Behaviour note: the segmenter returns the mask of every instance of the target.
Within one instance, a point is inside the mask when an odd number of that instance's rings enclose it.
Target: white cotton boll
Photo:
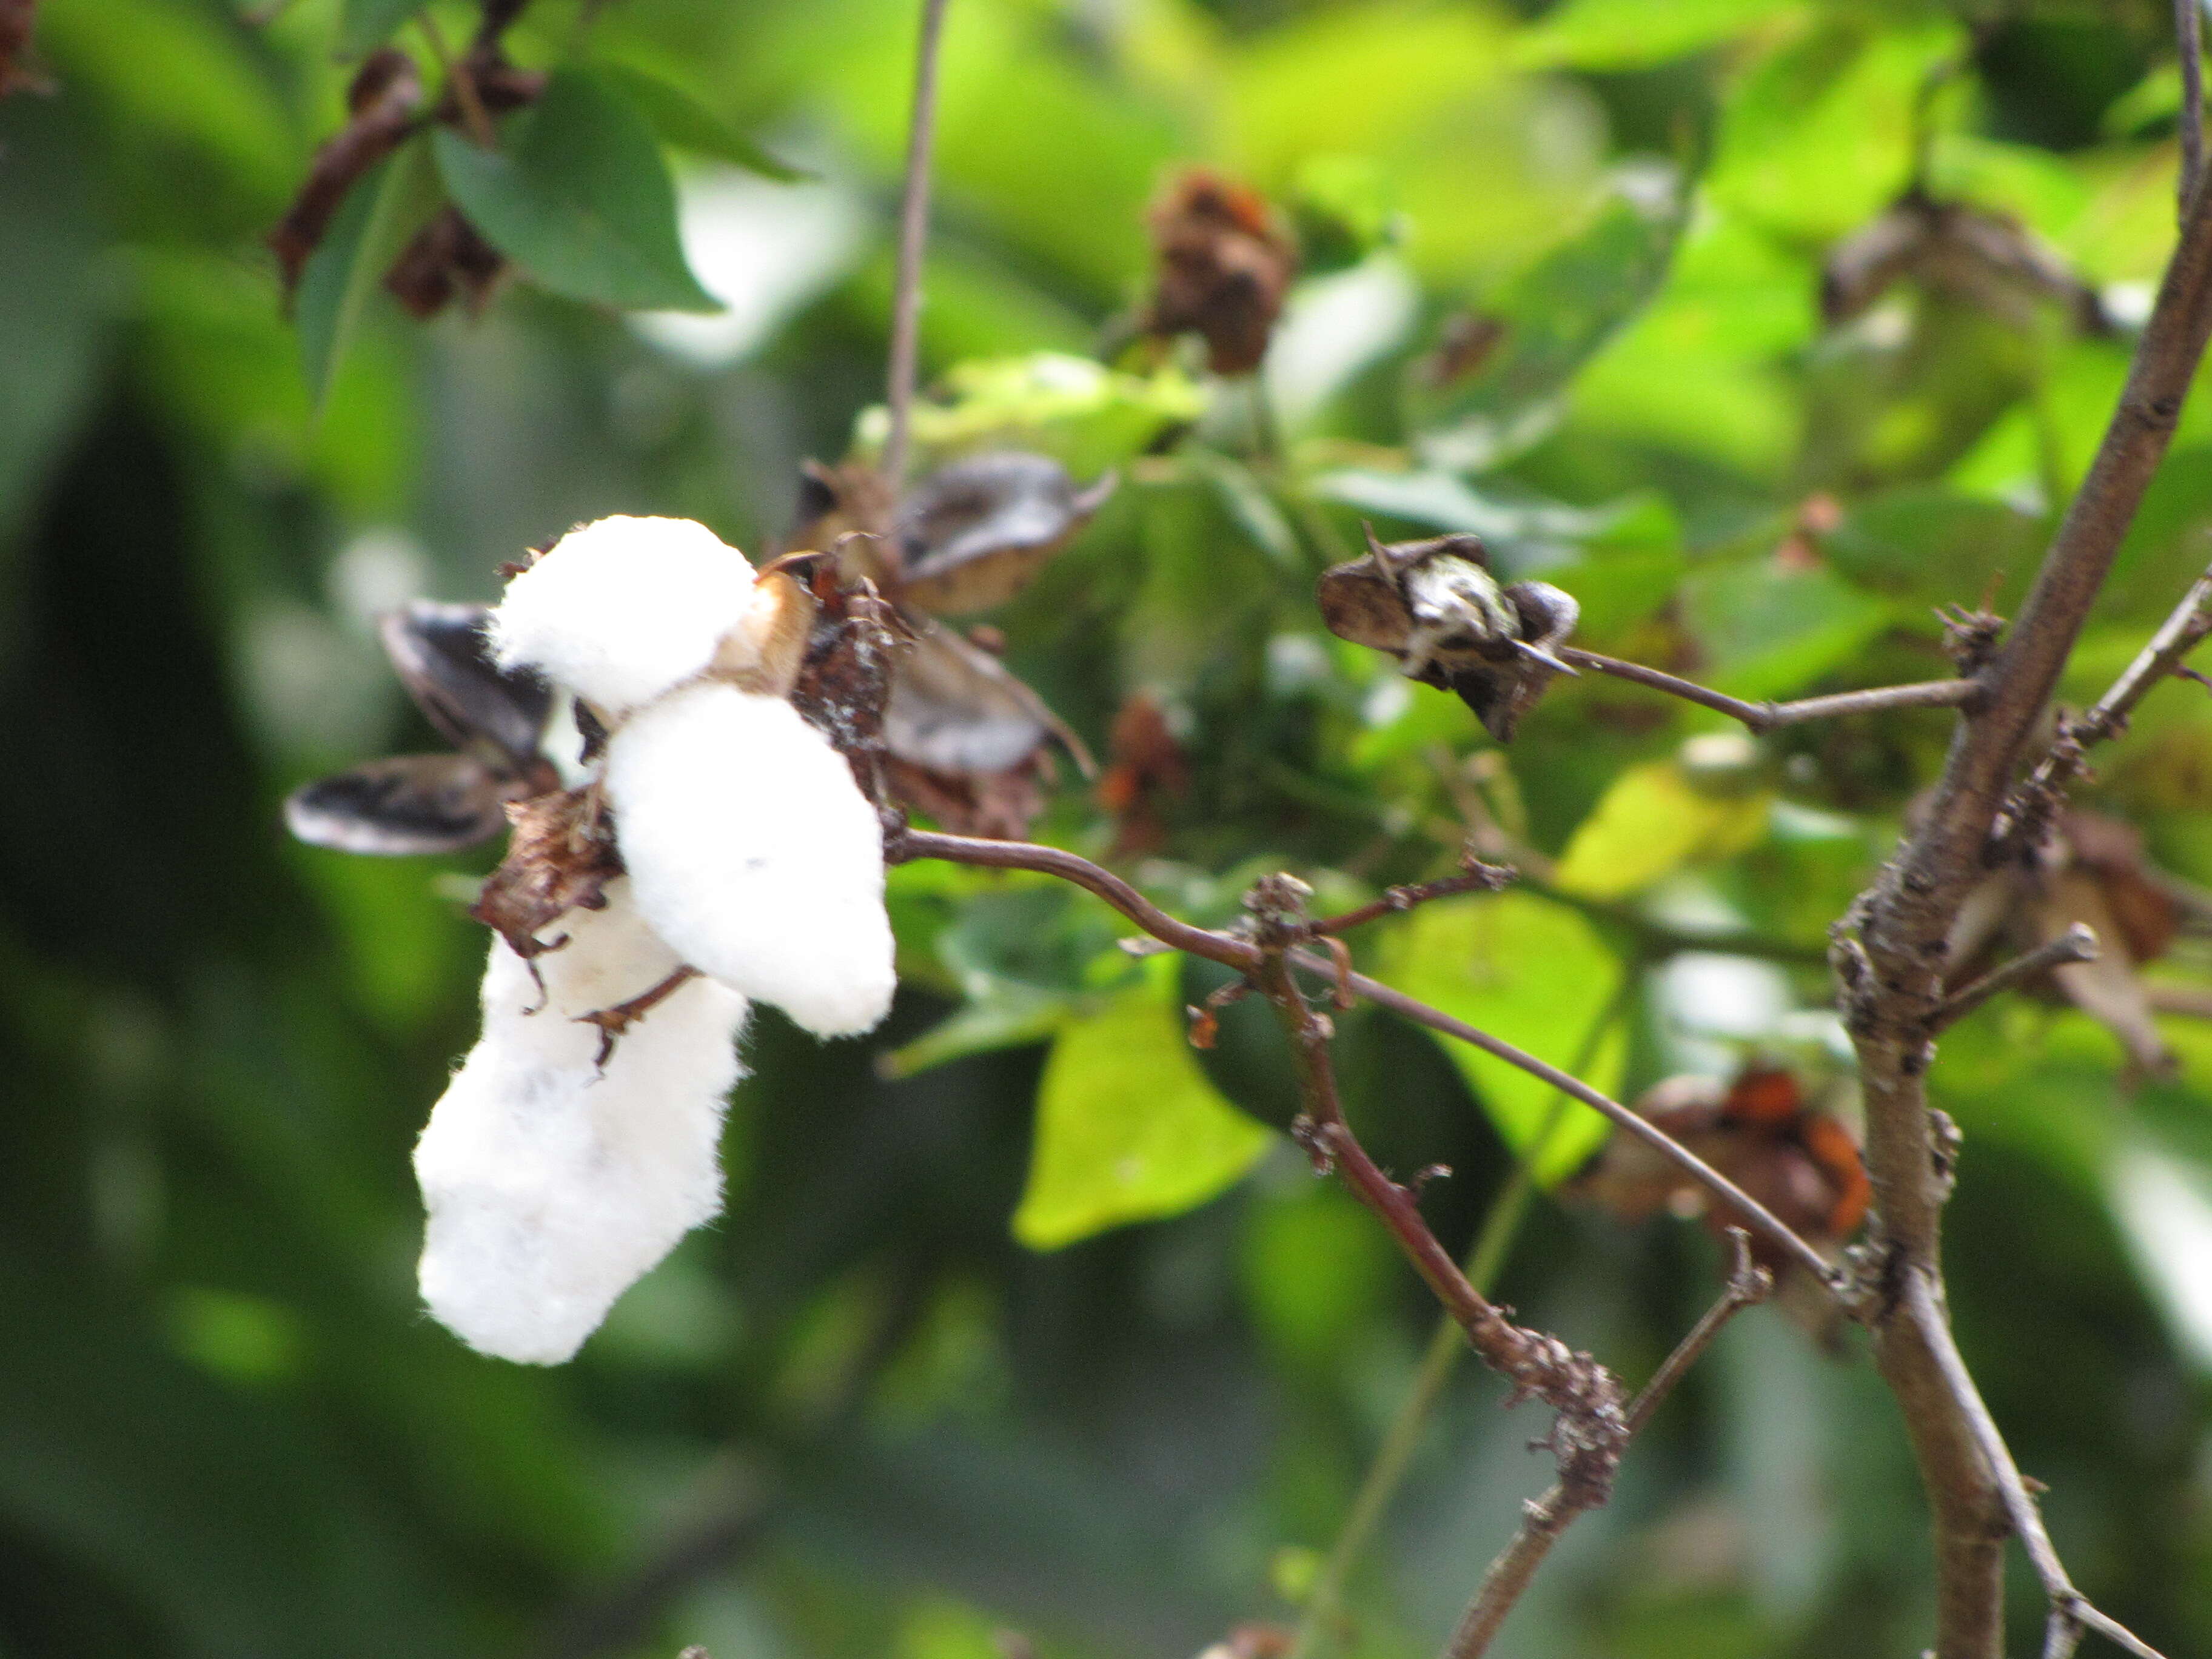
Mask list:
[[[713,682],[685,688],[631,719],[610,740],[603,780],[641,914],[683,958],[736,990],[781,1007],[802,1026],[826,1037],[871,1030],[887,1012],[895,985],[892,936],[884,909],[881,825],[842,756],[785,701]]]
[[[754,601],[754,570],[742,555],[693,520],[612,516],[572,531],[528,569],[514,577],[490,618],[489,634],[502,666],[532,668],[617,717],[708,667],[723,635],[743,617]]]
[[[419,1285],[430,1312],[479,1352],[520,1362],[555,1364],[569,1358],[628,1286],[658,1262],[689,1229],[713,1218],[721,1207],[718,1146],[726,1094],[741,1073],[734,1046],[747,1011],[744,998],[708,979],[690,979],[633,1023],[600,1069],[600,1031],[580,1018],[623,1004],[663,982],[679,962],[639,917],[625,881],[609,884],[605,910],[569,910],[543,937],[568,933],[568,944],[537,957],[544,991],[503,939],[495,939],[483,988],[483,1035],[435,1108],[416,1149],[415,1165],[428,1213]]]

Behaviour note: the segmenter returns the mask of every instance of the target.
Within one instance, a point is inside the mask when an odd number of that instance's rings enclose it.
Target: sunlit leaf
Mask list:
[[[1766,832],[1772,794],[1756,788],[1729,795],[1700,790],[1674,760],[1633,766],[1620,775],[1571,839],[1553,873],[1553,883],[1562,890],[1598,899],[1623,898],[1689,863],[1723,860],[1755,844]]]
[[[1802,0],[1677,0],[1656,9],[1643,0],[1568,0],[1516,39],[1513,52],[1515,62],[1531,68],[1565,66],[1597,70],[1621,70],[1650,66],[1723,42],[1773,20],[1802,11]]]
[[[1028,1185],[1013,1223],[1016,1237],[1033,1249],[1053,1250],[1116,1225],[1181,1213],[1217,1195],[1267,1151],[1270,1132],[1232,1109],[1209,1085],[1186,1042],[1179,1006],[1173,996],[1172,964],[1163,960],[1142,983],[1115,996],[1100,1012],[1065,1025],[1054,1044],[1039,1090],[1035,1145]]]
[[[919,448],[942,457],[988,448],[1032,450],[1057,459],[1077,477],[1092,478],[1151,446],[1166,431],[1195,422],[1206,407],[1206,393],[1173,368],[1145,378],[1109,369],[1093,361],[1052,352],[963,362],[945,374],[940,391],[913,410],[913,437]],[[888,433],[888,414],[879,406],[863,411],[855,438],[863,448],[878,448]]]
[[[1620,989],[1622,965],[1582,916],[1562,905],[1524,892],[1440,902],[1421,907],[1388,939],[1385,977],[1390,983],[1461,1019],[1505,1037],[1537,1057],[1572,1071],[1604,1091],[1618,1087],[1626,1045],[1619,1024],[1598,1043],[1594,1063],[1575,1067],[1599,1020]],[[1516,1152],[1534,1158],[1537,1177],[1548,1184],[1571,1174],[1609,1132],[1606,1120],[1587,1107],[1566,1102],[1542,1081],[1456,1039],[1438,1036],[1444,1051],[1469,1082],[1504,1139]]]
[[[449,191],[472,224],[541,286],[574,300],[626,308],[707,311],[720,308],[686,264],[678,234],[674,191],[653,134],[642,116],[594,76],[572,68],[554,72],[538,104],[507,124],[499,150],[486,150],[446,128],[432,135],[439,170]]]

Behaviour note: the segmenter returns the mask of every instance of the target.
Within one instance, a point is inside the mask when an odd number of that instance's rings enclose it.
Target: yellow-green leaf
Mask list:
[[[1759,842],[1766,832],[1773,795],[1762,788],[1733,795],[1707,793],[1692,783],[1679,763],[1672,760],[1638,765],[1620,775],[1571,837],[1553,877],[1555,887],[1586,897],[1607,901],[1628,896],[1688,864],[1726,859]]]
[[[1577,1067],[1595,1028],[1619,988],[1623,966],[1582,916],[1564,906],[1524,892],[1437,902],[1420,908],[1388,942],[1385,978],[1410,994],[1499,1036],[1609,1092],[1618,1086],[1626,1049],[1621,1024],[1616,1021],[1588,1063]],[[1540,1080],[1456,1039],[1438,1036],[1445,1053],[1472,1086],[1509,1147],[1532,1160],[1537,1178],[1547,1186],[1576,1170],[1608,1132],[1606,1120],[1588,1108],[1566,1101]]]
[[[1040,1086],[1034,1150],[1027,1188],[1012,1221],[1016,1238],[1033,1249],[1053,1250],[1119,1224],[1176,1215],[1205,1202],[1232,1184],[1267,1150],[1270,1132],[1234,1109],[1208,1083],[1188,1048],[1173,994],[1172,963],[1164,958],[1140,983],[1113,997],[1097,1014],[1067,1023],[1056,1038]]]

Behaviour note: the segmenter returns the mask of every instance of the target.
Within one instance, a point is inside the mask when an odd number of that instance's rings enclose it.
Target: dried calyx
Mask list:
[[[1499,742],[1510,741],[1520,720],[1557,673],[1573,672],[1552,653],[1570,637],[1580,614],[1577,601],[1559,589],[1539,581],[1498,584],[1480,538],[1467,533],[1384,545],[1368,530],[1366,556],[1329,568],[1320,578],[1317,598],[1325,623],[1340,637],[1395,656],[1407,677],[1460,695]]]
[[[1988,310],[2019,326],[2028,323],[2039,303],[2056,303],[2085,334],[2111,333],[2113,326],[2096,289],[2084,281],[2058,252],[2040,240],[2015,218],[1960,202],[1936,200],[1916,185],[1877,218],[1832,248],[1823,267],[1820,297],[1823,317],[1832,326],[1869,312],[1898,282],[1909,279]]]
[[[1259,368],[1297,270],[1297,252],[1262,198],[1246,187],[1200,168],[1181,175],[1152,212],[1150,222],[1158,262],[1154,290],[1140,323],[1144,332],[1164,337],[1194,331],[1205,340],[1211,370],[1219,375],[1247,374]]]
[[[1058,462],[1036,454],[999,451],[958,459],[924,477],[899,498],[866,462],[806,468],[791,547],[827,550],[844,589],[866,582],[886,610],[879,620],[907,636],[908,647],[890,659],[879,735],[882,776],[891,797],[957,832],[1018,839],[1041,810],[1050,768],[1048,747],[1057,742],[1087,775],[1093,763],[1081,742],[991,650],[935,619],[990,608],[1012,597],[1091,520],[1116,484],[1111,473],[1080,489]]]

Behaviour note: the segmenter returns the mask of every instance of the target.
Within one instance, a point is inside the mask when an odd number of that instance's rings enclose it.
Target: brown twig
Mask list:
[[[1491,865],[1469,858],[1462,874],[1426,883],[1391,887],[1382,897],[1335,916],[1313,921],[1305,926],[1306,937],[1336,936],[1389,915],[1401,914],[1435,899],[1473,892],[1496,892],[1516,880],[1517,872],[1510,867]]]
[[[2076,921],[2063,933],[2004,963],[1949,995],[1929,1018],[1929,1030],[1935,1031],[1952,1024],[1999,993],[2049,969],[2067,963],[2093,962],[2098,958],[2100,945],[2094,931],[2086,924]]]
[[[1975,672],[1980,693],[1968,706],[1926,812],[1873,889],[1854,906],[1834,955],[1845,1019],[1857,1052],[1868,1122],[1867,1166],[1875,1193],[1885,1283],[1941,1285],[1941,1215],[1951,1182],[1926,1093],[1929,1018],[1942,1007],[1948,937],[1966,896],[1985,874],[1984,853],[2007,790],[2150,481],[2167,449],[2212,325],[2212,206],[2203,191],[2195,197],[2104,441],[2066,513],[2012,631]],[[1999,1476],[1976,1425],[1984,1411],[1966,1370],[1944,1363],[1950,1340],[1940,1295],[1891,1297],[1871,1316],[1876,1365],[1898,1400],[1935,1516],[1938,1579],[1936,1650],[1941,1659],[1996,1659],[2002,1649],[2002,1539],[2011,1522]]]
[[[2178,122],[2181,161],[2178,183],[2178,216],[2185,222],[2203,175],[2204,151],[2200,0],[2173,0],[2181,83],[2181,101]]]
[[[1525,1505],[1522,1527],[1486,1571],[1480,1585],[1443,1649],[1443,1659],[1480,1659],[1553,1545],[1583,1508],[1563,1481]],[[1751,1259],[1747,1235],[1740,1228],[1727,1230],[1732,1267],[1722,1296],[1688,1333],[1636,1397],[1626,1414],[1627,1435],[1633,1437],[1702,1355],[1723,1327],[1741,1310],[1768,1298],[1773,1289],[1772,1275]]]
[[[1978,683],[1966,678],[1903,684],[1784,702],[1749,702],[1659,670],[1572,647],[1561,647],[1554,653],[1562,661],[1658,690],[1729,716],[1758,735],[1786,725],[1905,708],[1962,707],[1979,695]]]
[[[1334,1168],[1356,1198],[1377,1215],[1486,1364],[1513,1382],[1516,1395],[1540,1397],[1558,1413],[1547,1441],[1559,1462],[1560,1486],[1580,1509],[1603,1503],[1608,1495],[1626,1430],[1620,1386],[1605,1367],[1548,1334],[1516,1326],[1475,1288],[1422,1218],[1414,1191],[1391,1180],[1365,1152],[1344,1116],[1328,1051],[1332,1028],[1306,1001],[1290,969],[1288,944],[1303,928],[1303,884],[1280,876],[1262,878],[1247,901],[1254,920],[1259,959],[1250,977],[1275,1011],[1291,1045],[1303,1111],[1292,1131],[1321,1168]]]
[[[947,0],[923,0],[906,167],[902,194],[887,386],[889,428],[881,470],[895,492],[902,485],[908,456],[911,407],[915,380],[922,261],[927,237],[939,41]]]
[[[1492,1035],[1356,971],[1343,978],[1352,992],[1428,1029],[1469,1042],[1588,1105],[1651,1146],[1744,1218],[1752,1230],[1794,1259],[1833,1292],[1840,1289],[1835,1268],[1771,1211],[1644,1117],[1565,1072]],[[1255,976],[1264,954],[1250,942],[1232,934],[1200,928],[1167,915],[1124,880],[1075,854],[1032,843],[986,840],[909,829],[886,846],[886,860],[896,864],[925,857],[985,867],[1019,869],[1054,875],[1091,891],[1161,943]],[[1338,977],[1335,964],[1292,949],[1285,958],[1302,970],[1334,982]]]

